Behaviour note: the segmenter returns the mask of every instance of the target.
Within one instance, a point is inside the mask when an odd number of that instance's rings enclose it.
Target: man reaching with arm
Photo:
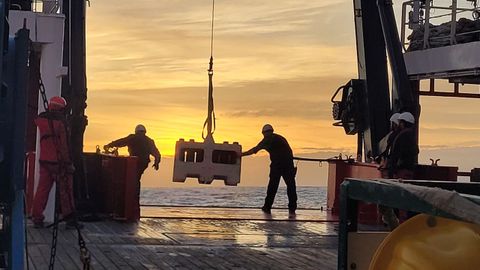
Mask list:
[[[270,167],[269,182],[264,205],[261,210],[265,213],[270,214],[274,199],[277,192],[281,176],[284,180],[287,187],[287,193],[289,202],[288,206],[290,215],[295,215],[295,211],[297,207],[297,199],[295,179],[296,169],[293,164],[293,153],[286,139],[282,136],[274,133],[273,127],[269,124],[266,124],[262,129],[262,133],[264,137],[263,140],[258,143],[258,145],[247,151],[242,153],[242,156],[246,156],[254,154],[263,149],[269,153],[271,162]]]
[[[161,156],[159,151],[156,146],[154,141],[146,135],[146,127],[140,124],[135,127],[135,134],[131,134],[126,137],[113,141],[103,147],[106,150],[113,147],[123,147],[127,146],[128,148],[129,155],[138,157],[137,166],[137,172],[136,193],[137,201],[139,201],[140,191],[140,183],[141,177],[150,162],[150,155],[154,156],[154,161],[153,168],[158,171],[159,167],[159,164],[161,160]]]

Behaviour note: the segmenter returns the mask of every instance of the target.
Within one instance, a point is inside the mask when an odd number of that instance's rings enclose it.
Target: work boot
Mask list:
[[[44,228],[44,222],[42,221],[37,221],[35,222],[34,223],[34,228],[40,229],[38,228]]]
[[[262,212],[264,212],[266,214],[271,214],[271,209],[264,206],[261,208]]]

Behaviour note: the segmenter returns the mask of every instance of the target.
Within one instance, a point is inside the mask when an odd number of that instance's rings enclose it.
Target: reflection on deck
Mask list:
[[[296,220],[290,219],[286,210],[273,210],[272,216],[265,216],[257,209],[198,208],[184,207],[142,207],[142,220],[137,224],[127,224],[111,221],[86,223],[83,232],[92,255],[92,269],[336,269],[337,231],[337,223],[331,221],[325,213],[318,210],[299,210]],[[34,229],[29,225],[29,261],[32,269],[47,269],[50,248],[51,234],[49,229]],[[60,226],[59,239],[55,269],[81,269],[78,254],[75,230],[65,230]]]
[[[199,208],[189,207],[156,207],[142,206],[141,211],[141,216],[145,218],[165,218],[206,219],[217,219],[240,220],[256,220],[293,221],[305,221],[328,222],[338,222],[338,217],[330,215],[330,212],[317,210],[305,210],[301,209],[296,211],[296,216],[290,218],[288,214],[288,209],[272,209],[272,215],[266,215],[258,209],[250,208],[234,208],[212,207],[203,207]]]

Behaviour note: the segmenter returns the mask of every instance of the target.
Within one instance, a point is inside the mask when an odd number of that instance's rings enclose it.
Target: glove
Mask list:
[[[157,163],[152,166],[157,172],[159,168],[159,164]]]

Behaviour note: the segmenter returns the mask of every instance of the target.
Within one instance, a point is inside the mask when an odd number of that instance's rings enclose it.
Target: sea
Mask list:
[[[142,188],[140,201],[141,205],[164,206],[220,207],[260,208],[263,204],[266,193],[266,187],[199,187],[185,188]],[[297,189],[298,205],[298,209],[321,209],[326,207],[327,193],[326,187],[298,186]],[[288,208],[288,201],[286,187],[279,187],[274,203],[273,208]]]

